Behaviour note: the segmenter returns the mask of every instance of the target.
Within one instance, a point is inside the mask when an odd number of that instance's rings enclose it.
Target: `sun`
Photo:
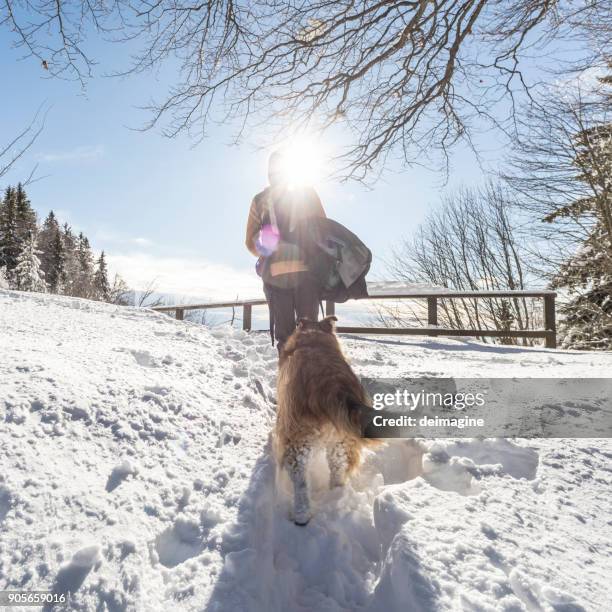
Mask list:
[[[295,138],[290,141],[281,148],[282,155],[281,170],[285,182],[291,185],[297,186],[312,185],[321,179],[323,167],[323,151],[320,145],[316,145],[311,139],[304,137],[299,138]]]

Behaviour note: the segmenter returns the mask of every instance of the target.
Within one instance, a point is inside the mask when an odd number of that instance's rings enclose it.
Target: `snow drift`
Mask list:
[[[328,491],[324,461],[315,462],[311,474],[316,515],[305,529],[288,522],[287,478],[277,472],[269,456],[268,435],[274,416],[276,356],[266,334],[247,334],[226,327],[210,330],[156,313],[67,298],[0,290],[0,589],[48,590],[71,593],[69,609],[79,610],[336,611],[524,610],[569,612],[610,610],[612,569],[611,472],[612,445],[609,440],[481,440],[397,441],[366,457],[362,470],[345,489]],[[500,347],[447,339],[390,340],[352,337],[342,340],[357,372],[365,376],[607,376],[611,370],[612,355]]]

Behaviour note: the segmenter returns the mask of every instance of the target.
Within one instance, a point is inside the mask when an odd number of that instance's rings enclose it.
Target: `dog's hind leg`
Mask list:
[[[350,472],[358,465],[360,453],[353,442],[350,439],[346,438],[327,447],[326,451],[328,464],[330,471],[330,488],[344,485]]]
[[[307,443],[303,443],[296,445],[289,445],[286,449],[283,462],[288,472],[294,488],[294,521],[296,525],[303,526],[307,524],[310,519],[310,502],[306,475],[308,462],[312,453],[313,449],[311,445]]]

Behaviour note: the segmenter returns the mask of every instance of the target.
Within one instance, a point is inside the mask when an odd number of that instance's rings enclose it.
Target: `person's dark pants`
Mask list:
[[[305,274],[298,285],[294,288],[280,288],[264,283],[264,291],[270,312],[270,320],[274,330],[274,337],[277,343],[277,347],[280,354],[283,345],[296,328],[297,321],[301,318],[307,318],[317,322],[319,307],[319,287],[310,275]]]

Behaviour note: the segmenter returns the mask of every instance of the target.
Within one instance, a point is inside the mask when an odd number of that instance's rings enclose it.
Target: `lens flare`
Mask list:
[[[267,257],[276,251],[280,238],[278,231],[278,229],[271,225],[264,225],[261,229],[257,240],[256,247],[260,255]]]

